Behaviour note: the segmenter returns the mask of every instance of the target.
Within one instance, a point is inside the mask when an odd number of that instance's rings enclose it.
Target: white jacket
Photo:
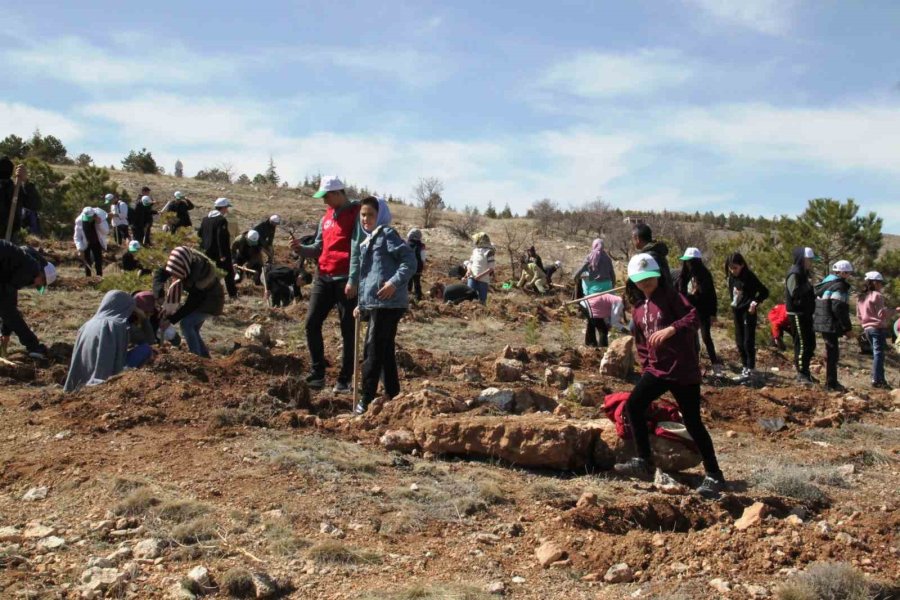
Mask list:
[[[112,221],[112,225],[115,226],[129,225],[128,216],[128,205],[123,201],[118,201],[111,206]]]
[[[487,271],[495,268],[495,250],[493,246],[486,247],[482,246],[473,248],[473,250],[468,267],[468,276],[473,278]],[[481,282],[490,283],[491,279],[491,275],[487,274],[477,280]]]
[[[99,208],[94,208],[95,213],[101,218],[98,224],[95,220],[99,240],[103,250],[107,250],[107,238],[110,228],[107,218],[108,216],[106,212]],[[84,231],[82,217],[79,215],[75,222],[74,235],[74,243],[78,251],[85,251],[88,247],[88,241]]]

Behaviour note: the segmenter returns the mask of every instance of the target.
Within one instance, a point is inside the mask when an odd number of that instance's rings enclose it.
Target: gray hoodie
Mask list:
[[[124,369],[128,342],[128,320],[134,311],[135,303],[131,295],[122,291],[111,291],[106,293],[95,315],[80,328],[75,344],[67,378],[64,387],[66,392],[76,391],[82,387],[101,384]]]

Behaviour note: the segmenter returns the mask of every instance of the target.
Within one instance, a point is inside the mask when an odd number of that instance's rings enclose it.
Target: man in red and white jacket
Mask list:
[[[291,242],[292,249],[305,258],[317,258],[317,270],[310,294],[310,303],[305,325],[307,342],[311,358],[311,369],[306,381],[310,388],[321,389],[325,384],[325,368],[326,364],[322,326],[332,308],[337,307],[343,344],[341,368],[333,392],[338,393],[349,393],[351,389],[354,349],[354,322],[353,311],[356,305],[356,288],[349,282],[351,243],[357,237],[360,204],[347,198],[344,184],[335,176],[322,177],[319,190],[313,197],[323,199],[327,207],[325,214],[321,220],[313,244],[303,245],[298,239]]]

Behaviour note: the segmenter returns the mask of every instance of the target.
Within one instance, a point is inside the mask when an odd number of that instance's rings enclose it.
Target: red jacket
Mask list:
[[[321,222],[322,250],[318,260],[318,271],[320,275],[336,277],[348,276],[350,269],[350,263],[351,243],[361,207],[357,204],[353,204],[342,210],[335,218],[333,207],[328,208]]]
[[[639,303],[635,308],[633,314],[634,331],[637,353],[644,371],[661,379],[672,381],[684,385],[701,383],[701,374],[697,349],[697,331],[700,323],[696,310],[683,295],[673,290],[664,290],[659,287],[652,297]],[[669,326],[675,327],[675,334],[654,349],[649,346],[648,339],[654,333]]]
[[[656,436],[679,442],[691,447],[696,447],[694,443],[658,425],[659,422],[670,422],[683,423],[682,416],[677,407],[662,399],[652,402],[646,413],[646,418],[649,430]],[[624,439],[631,439],[631,431],[626,422],[625,413],[627,402],[631,394],[627,392],[617,392],[605,396],[603,409],[609,420],[615,423],[616,431],[619,438]]]
[[[785,304],[778,304],[768,312],[768,320],[769,318],[771,332],[773,337],[778,337],[786,330],[789,325],[789,320]]]

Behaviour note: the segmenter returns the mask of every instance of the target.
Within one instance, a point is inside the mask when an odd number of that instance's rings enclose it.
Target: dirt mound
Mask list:
[[[728,512],[714,504],[705,502],[693,496],[676,499],[670,496],[653,496],[637,502],[632,502],[575,508],[567,518],[576,527],[590,529],[612,534],[624,534],[637,528],[654,532],[660,531],[683,532],[705,529],[728,517]]]
[[[724,423],[733,429],[765,433],[757,421],[762,418],[781,417],[788,423],[803,425],[809,423],[815,415],[827,412],[834,405],[834,399],[822,390],[797,388],[764,388],[760,390],[742,387],[722,388],[704,388],[703,395],[707,412],[711,421]]]

